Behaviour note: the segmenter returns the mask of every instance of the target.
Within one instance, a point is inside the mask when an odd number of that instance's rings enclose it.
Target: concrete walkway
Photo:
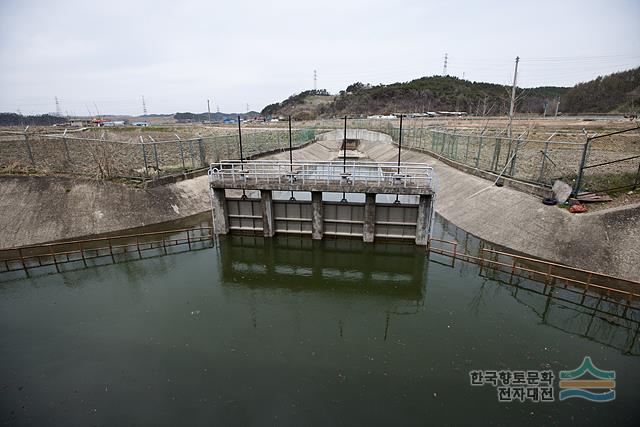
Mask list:
[[[548,260],[640,281],[640,205],[575,215],[557,207],[549,207],[542,204],[539,198],[504,187],[494,187],[490,181],[461,172],[422,153],[406,150],[403,154],[402,161],[423,162],[434,165],[438,180],[436,211],[453,224],[482,239],[517,251]],[[80,179],[53,177],[20,177],[0,177],[0,248],[58,240],[114,231],[182,218],[209,210],[210,206],[206,176],[146,190],[136,189],[123,185]],[[332,160],[339,151],[340,141],[320,141],[292,153],[295,160]],[[371,159],[378,161],[397,161],[397,147],[387,142],[362,141],[358,149]],[[265,158],[288,159],[289,153],[284,151]]]

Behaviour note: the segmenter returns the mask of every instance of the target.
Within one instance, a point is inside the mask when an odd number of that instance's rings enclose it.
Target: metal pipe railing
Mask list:
[[[413,188],[432,188],[434,174],[433,168],[422,163],[401,163],[399,169],[397,164],[392,162],[368,162],[354,161],[345,163],[336,161],[316,161],[312,162],[300,161],[264,160],[255,160],[242,163],[235,160],[224,160],[210,165],[209,174],[210,183],[228,181],[234,184],[253,182],[264,182],[317,183],[321,182],[328,183],[338,181],[345,185],[351,185],[363,183],[381,186],[387,186]]]

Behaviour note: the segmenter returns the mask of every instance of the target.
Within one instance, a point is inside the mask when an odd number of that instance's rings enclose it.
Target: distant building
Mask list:
[[[150,124],[147,122],[133,122],[132,125],[135,126],[142,127],[146,127]]]
[[[224,124],[235,124],[237,123],[236,119],[230,118],[225,118],[223,121]]]
[[[124,121],[106,121],[101,124],[101,126],[109,127],[122,126],[126,125]]]

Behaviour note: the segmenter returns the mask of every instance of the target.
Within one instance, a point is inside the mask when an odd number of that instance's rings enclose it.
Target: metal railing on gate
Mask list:
[[[306,162],[301,161],[259,160],[245,161],[225,160],[220,162],[211,164],[209,171],[209,179],[210,183],[219,182],[227,182],[235,184],[240,184],[248,182],[309,183],[330,183],[338,181],[345,185],[366,184],[381,187],[428,188],[433,190],[434,178],[433,168],[422,163],[403,163],[399,165],[393,162],[325,161]]]

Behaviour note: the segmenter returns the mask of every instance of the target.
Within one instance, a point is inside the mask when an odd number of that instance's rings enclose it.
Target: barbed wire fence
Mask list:
[[[212,135],[183,138],[176,134],[173,139],[155,140],[151,135],[139,136],[139,141],[125,141],[116,139],[118,135],[104,133],[99,137],[66,133],[46,134],[31,132],[28,128],[22,131],[0,131],[0,170],[5,173],[72,174],[107,179],[121,178],[140,180],[151,180],[173,174],[190,172],[208,167],[210,163],[225,159],[239,159],[239,134]],[[261,154],[286,150],[289,146],[289,132],[284,129],[242,133],[244,158],[249,158]],[[292,130],[292,146],[298,147],[314,140],[316,131],[313,127]]]
[[[616,191],[640,187],[640,133],[638,127],[601,135],[584,133],[578,137],[568,138],[566,134],[554,132],[547,138],[535,137],[531,127],[523,126],[509,138],[504,128],[488,128],[488,120],[483,127],[457,126],[458,122],[420,118],[406,120],[402,130],[403,146],[476,169],[535,184],[549,187],[558,179],[568,183],[578,192]],[[154,180],[168,175],[185,173],[207,168],[210,163],[226,159],[240,159],[238,130],[231,128],[219,128],[227,134],[213,135],[181,136],[176,133],[169,139],[166,134],[154,137],[150,134],[140,135],[138,140],[118,140],[118,132],[106,132],[94,129],[87,132],[67,132],[55,134],[45,134],[27,130],[0,131],[0,172],[7,173],[73,174],[108,179],[121,178],[139,180]],[[289,150],[289,131],[283,127],[263,128],[249,128],[242,129],[243,153],[245,159],[258,155]],[[292,130],[292,146],[296,148],[313,141],[322,132],[344,128],[343,119],[329,119],[303,123],[303,127]],[[396,143],[400,136],[399,120],[349,118],[347,126],[351,129],[365,129],[389,134]]]

